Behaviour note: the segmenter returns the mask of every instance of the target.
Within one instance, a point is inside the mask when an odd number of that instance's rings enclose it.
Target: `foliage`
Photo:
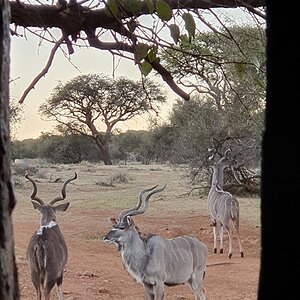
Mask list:
[[[33,175],[37,175],[35,174],[39,173],[39,168],[35,166],[26,164],[13,164],[12,167],[12,171],[13,175],[18,176],[22,176],[22,177],[27,173]]]
[[[172,131],[171,127],[165,124],[165,125],[156,126],[151,130],[149,132],[148,136],[144,136],[144,139],[142,145],[140,154],[143,158],[143,163],[148,164],[151,162],[161,163],[169,161],[171,157],[172,146],[174,141],[172,140],[173,136],[171,135]]]
[[[42,158],[51,163],[78,163],[84,160],[91,161],[89,162],[99,161],[99,152],[93,141],[89,138],[78,135],[69,135],[63,136],[57,135],[43,134],[42,136],[36,139],[30,139],[22,141],[14,141],[12,144],[12,159],[21,158]]]
[[[240,173],[240,179],[246,182],[248,177],[254,174],[247,170],[256,168],[260,166],[261,136],[257,134],[258,128],[248,127],[244,124],[240,125],[239,123],[233,124],[225,111],[220,112],[211,102],[203,103],[198,98],[185,103],[179,102],[173,108],[170,120],[172,145],[170,159],[172,163],[187,163],[190,167],[190,176],[193,181],[199,180],[203,182],[203,175],[207,176],[208,181],[210,176],[207,170],[209,166],[208,158],[209,156],[208,149],[219,145],[219,148],[223,151],[230,147],[231,150],[238,176]],[[230,179],[230,182],[235,182],[235,178],[232,175],[224,179]]]
[[[103,186],[107,186],[112,187],[116,185],[117,184],[124,183],[128,183],[128,182],[133,179],[129,177],[127,173],[121,172],[116,172],[116,173],[110,176],[106,181],[96,182],[97,185]]]
[[[224,32],[220,31],[218,35],[209,32],[198,34],[195,38],[194,43],[186,46],[193,54],[188,60],[186,54],[173,50],[165,53],[164,60],[181,83],[194,89],[194,99],[186,103],[177,102],[173,109],[170,121],[176,141],[173,145],[173,162],[189,162],[192,176],[196,176],[203,167],[207,167],[207,149],[214,146],[214,141],[226,141],[227,146],[235,149],[235,156],[239,158],[237,163],[242,175],[249,172],[242,168],[256,168],[260,163],[261,139],[264,123],[265,85],[265,35],[262,28],[245,26],[228,28],[233,38],[228,40]]]
[[[14,159],[31,158],[36,158],[41,156],[39,156],[40,150],[40,139],[25,139],[27,140],[19,141],[13,141],[11,144],[11,157],[14,161]]]
[[[53,42],[54,46],[51,52],[50,59],[45,67],[32,83],[22,97],[21,102],[25,99],[26,95],[47,72],[51,65],[55,52],[59,49],[63,49],[62,44],[66,45],[68,53],[72,55],[75,51],[73,44],[82,47],[90,46],[101,51],[106,50],[113,54],[130,59],[139,66],[144,78],[153,70],[159,74],[172,90],[185,100],[191,99],[189,95],[174,79],[170,71],[161,61],[160,50],[179,49],[189,55],[189,50],[185,45],[190,45],[194,42],[196,31],[204,25],[208,27],[211,31],[217,33],[220,27],[226,31],[227,24],[220,8],[234,8],[240,13],[246,16],[252,24],[262,23],[266,17],[264,12],[265,0],[259,0],[255,1],[247,0],[238,3],[234,0],[226,1],[226,6],[222,0],[210,1],[184,1],[162,0],[155,1],[151,0],[144,1],[138,0],[100,0],[95,6],[92,0],[78,2],[63,2],[58,9],[54,3],[50,6],[46,0],[36,1],[26,1],[20,5],[18,1],[11,1],[11,23],[17,25],[11,29],[15,36],[25,36],[18,31],[28,27],[41,28],[40,33],[34,32],[40,35],[42,41]],[[225,35],[228,40],[233,40],[232,36],[228,30]],[[56,32],[62,32],[61,37]],[[242,10],[236,7],[247,8]]]
[[[166,99],[159,85],[152,81],[146,79],[143,83],[130,80],[123,77],[114,80],[103,75],[90,74],[78,76],[74,78],[65,84],[60,83],[54,90],[51,96],[40,108],[40,112],[48,118],[55,120],[60,124],[59,128],[61,132],[68,132],[80,134],[87,136],[94,140],[100,151],[100,158],[107,164],[111,164],[110,154],[108,148],[111,141],[111,134],[116,124],[129,120],[140,114],[147,112],[157,112],[159,108],[159,104],[165,102]],[[105,128],[102,132],[100,128]]]
[[[111,148],[111,151],[113,159],[122,160],[123,160],[125,164],[129,159],[130,161],[130,156],[135,156],[136,159],[139,154],[141,154],[141,150],[144,136],[148,134],[148,132],[143,130],[133,131],[135,130],[127,130],[129,131],[118,133],[120,134],[114,134],[112,138]]]
[[[19,125],[22,120],[24,111],[23,107],[13,99],[11,99],[9,109],[9,117],[10,131],[10,135],[12,139],[16,137],[17,132],[18,128]]]
[[[162,53],[165,64],[172,72],[179,82],[185,86],[191,88],[195,95],[201,94],[204,101],[210,101],[214,103],[220,111],[232,104],[236,103],[240,108],[236,113],[242,113],[246,111],[250,118],[252,112],[262,111],[264,109],[265,89],[265,81],[266,77],[265,62],[266,58],[265,54],[266,38],[263,28],[244,26],[234,26],[223,30],[217,34],[209,32],[203,32],[197,35],[193,43],[176,50],[168,50]],[[226,32],[229,31],[232,38],[228,39]]]

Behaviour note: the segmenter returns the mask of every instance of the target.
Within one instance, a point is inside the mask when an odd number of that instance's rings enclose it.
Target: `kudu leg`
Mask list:
[[[223,253],[223,225],[220,225],[219,231],[220,245],[220,253]]]
[[[236,234],[238,242],[239,248],[240,253],[241,257],[244,257],[244,253],[241,241],[239,235],[239,229],[236,225],[235,223]]]
[[[154,300],[154,294],[153,285],[145,283],[143,284],[146,297],[147,300]]]
[[[41,289],[39,287],[36,289],[37,299],[37,300],[41,300],[42,294],[41,293]]]
[[[41,283],[40,283],[41,281],[39,273],[32,271],[31,272],[31,279],[34,286],[36,290],[37,300],[41,300],[42,295],[41,290]]]
[[[63,280],[63,272],[61,273],[62,275],[58,277],[56,281],[56,285],[57,295],[59,300],[63,300],[62,282]]]
[[[192,274],[191,278],[187,281],[188,284],[192,290],[194,294],[195,298],[195,300],[204,300],[206,299],[205,292],[202,286],[202,282],[204,277],[203,272],[199,271]]]
[[[156,283],[153,287],[154,295],[154,299],[157,300],[162,300],[164,297],[164,282],[156,282]]]
[[[215,253],[217,253],[217,238],[216,229],[216,225],[215,223],[211,226],[213,226],[213,240],[214,238],[213,251]]]
[[[63,300],[63,296],[62,285],[61,284],[57,284],[56,286],[58,299],[61,300]]]
[[[232,256],[232,235],[230,231],[230,229],[225,227],[226,230],[229,238],[229,245],[228,258],[230,259]]]
[[[200,289],[200,290],[194,293],[195,295],[195,300],[206,300],[206,297],[205,292],[203,288]]]
[[[50,297],[51,291],[54,286],[56,282],[55,280],[50,280],[52,281],[47,281],[44,288],[44,294],[45,300],[50,300]]]

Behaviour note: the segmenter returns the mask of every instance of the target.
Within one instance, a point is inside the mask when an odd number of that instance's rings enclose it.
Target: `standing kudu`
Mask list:
[[[113,227],[106,235],[103,239],[106,242],[111,242],[116,244],[118,249],[121,253],[123,264],[130,275],[139,283],[143,285],[147,300],[162,300],[164,296],[164,285],[171,286],[187,283],[191,288],[194,294],[196,300],[205,300],[205,293],[203,287],[203,279],[204,277],[208,252],[206,245],[202,242],[191,236],[182,236],[172,239],[166,239],[158,235],[151,234],[147,236],[143,235],[135,225],[132,219],[133,216],[142,214],[147,210],[150,197],[154,194],[163,191],[165,187],[155,189],[157,185],[152,188],[143,190],[139,193],[138,202],[136,207],[120,212],[117,219],[109,218]],[[142,197],[145,192],[149,192],[144,201],[144,207],[140,209],[142,202]]]
[[[26,174],[25,177],[33,184],[33,190],[31,196],[31,201],[35,209],[39,210],[40,216],[40,228],[32,235],[26,252],[26,256],[29,264],[31,275],[31,279],[36,290],[37,298],[38,300],[42,300],[42,292],[43,292],[45,300],[49,300],[51,291],[55,284],[57,285],[57,294],[59,300],[63,299],[62,285],[64,269],[68,258],[68,250],[65,240],[56,220],[56,211],[66,211],[70,203],[68,202],[54,206],[55,202],[66,199],[66,187],[69,182],[77,178],[76,171],[74,177],[65,181],[62,187],[61,196],[57,197],[48,204],[44,203],[41,199],[36,196],[37,192],[37,187],[35,181]]]
[[[242,246],[241,241],[239,235],[239,204],[236,198],[231,194],[223,190],[224,174],[224,169],[230,166],[231,162],[229,162],[227,155],[230,150],[229,148],[220,159],[213,162],[213,172],[211,186],[208,196],[208,210],[213,228],[214,246],[214,253],[217,253],[217,243],[216,228],[218,223],[219,225],[220,249],[220,253],[223,253],[223,227],[228,234],[229,240],[229,248],[228,257],[231,258],[232,256],[232,232],[231,228],[234,227],[239,246],[240,254],[242,258],[244,255]],[[209,161],[215,159],[215,153],[209,157]],[[209,151],[213,151],[210,148]]]

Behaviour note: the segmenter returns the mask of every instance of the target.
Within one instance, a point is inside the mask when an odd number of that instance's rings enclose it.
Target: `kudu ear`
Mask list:
[[[38,209],[36,210],[40,211],[42,206],[39,202],[32,200],[31,199],[31,203],[33,204],[34,209]]]
[[[70,204],[69,202],[61,204],[60,204],[56,206],[54,206],[55,211],[66,211]]]
[[[111,224],[111,225],[115,226],[117,223],[117,222],[116,218],[108,218],[108,219]]]
[[[126,221],[129,227],[130,227],[134,226],[134,222],[132,218],[129,216],[127,216],[126,219]]]

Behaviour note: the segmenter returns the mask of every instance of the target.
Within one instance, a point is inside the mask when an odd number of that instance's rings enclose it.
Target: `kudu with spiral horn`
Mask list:
[[[33,190],[31,196],[31,201],[35,209],[39,210],[40,216],[40,228],[32,235],[26,252],[26,256],[29,264],[32,282],[36,290],[37,300],[41,300],[44,293],[44,300],[49,300],[51,291],[55,284],[57,285],[57,294],[59,300],[63,300],[62,282],[64,269],[66,265],[68,257],[68,249],[63,235],[56,220],[56,211],[66,211],[70,203],[68,202],[62,204],[54,205],[56,202],[64,200],[66,197],[66,190],[67,184],[77,178],[77,174],[75,171],[75,176],[65,181],[62,187],[61,196],[56,197],[48,204],[39,198],[37,196],[37,186],[34,180],[26,174],[25,177],[33,184]]]
[[[145,295],[148,300],[161,300],[164,296],[164,285],[171,286],[188,283],[194,294],[196,300],[205,300],[205,294],[203,286],[203,282],[205,271],[208,251],[206,245],[202,242],[191,236],[180,236],[173,239],[166,239],[156,234],[143,235],[134,223],[132,217],[138,215],[145,213],[148,207],[150,197],[155,194],[164,190],[165,186],[161,188],[153,187],[148,189],[142,190],[139,194],[137,205],[134,208],[121,211],[116,219],[110,217],[110,221],[113,227],[102,240],[116,244],[118,249],[121,253],[123,264],[130,275],[139,283],[143,284]],[[143,207],[141,208],[143,200],[142,196],[149,192],[145,198]]]
[[[209,161],[214,161],[212,166],[213,172],[211,186],[208,196],[208,211],[211,221],[213,227],[214,249],[214,253],[217,253],[217,237],[216,228],[219,224],[220,252],[223,253],[223,227],[228,234],[229,240],[229,246],[228,257],[231,258],[232,256],[232,229],[234,227],[239,246],[239,251],[242,258],[244,254],[239,234],[239,202],[233,195],[228,192],[223,190],[224,176],[224,169],[230,166],[232,164],[228,158],[228,153],[232,150],[228,149],[226,150],[219,160],[216,160],[216,152],[212,153],[214,149],[209,149],[209,152],[213,154],[209,157]]]

